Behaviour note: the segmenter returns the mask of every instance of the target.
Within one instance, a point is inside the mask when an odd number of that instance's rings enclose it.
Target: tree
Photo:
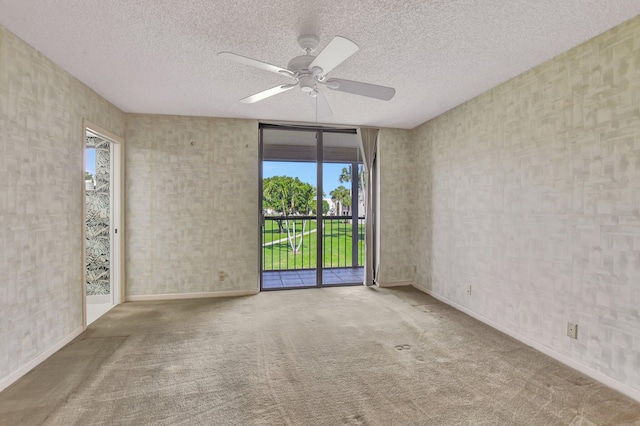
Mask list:
[[[325,215],[325,216],[329,213],[330,209],[330,205],[327,201],[323,199],[322,202],[323,215]]]
[[[276,176],[263,179],[263,207],[277,211],[284,217],[278,221],[280,233],[287,232],[287,237],[291,248],[294,253],[298,251],[302,244],[307,220],[303,219],[302,231],[299,236],[299,243],[295,220],[289,220],[289,216],[300,214],[309,215],[314,205],[314,201],[316,194],[316,188],[310,184],[288,176]]]
[[[276,176],[265,178],[263,182],[263,207],[277,211],[284,216],[298,214],[309,214],[313,207],[313,202],[315,195],[317,189],[310,184],[300,181],[298,177],[294,178],[287,176]]]
[[[309,184],[298,181],[299,182],[295,188],[297,201],[295,205],[295,209],[296,213],[301,214],[309,215],[316,208],[315,201],[316,192],[316,188]]]
[[[343,167],[341,173],[339,177],[339,182],[342,183],[346,183],[351,181],[351,165],[347,166],[349,167]]]
[[[342,215],[344,207],[351,207],[351,193],[348,189],[341,185],[330,192],[331,200],[338,205],[337,212],[338,215]]]
[[[362,164],[358,164],[358,180],[357,184],[358,190],[358,199],[359,203],[364,204],[364,186],[366,181],[364,165]],[[350,165],[347,167],[343,167],[343,168],[339,177],[339,183],[346,183],[351,182],[352,174],[352,166]]]
[[[351,182],[352,174],[352,166],[350,165],[347,167],[343,167],[343,168],[339,177],[339,183],[346,183]],[[359,163],[358,168],[358,188],[360,193],[363,188],[365,180],[365,171],[363,165]]]

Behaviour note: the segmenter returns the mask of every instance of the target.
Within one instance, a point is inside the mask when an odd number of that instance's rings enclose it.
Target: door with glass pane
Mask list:
[[[340,285],[361,284],[363,273],[363,229],[360,225],[358,191],[358,141],[355,131],[329,129],[289,127],[262,125],[260,129],[261,170],[260,183],[260,247],[261,289],[266,290],[318,287],[325,285]],[[357,177],[351,178],[343,173],[343,168],[348,174],[353,166]]]
[[[120,228],[122,209],[121,175],[122,171],[121,157],[122,139],[115,140],[91,128],[85,127],[85,166],[83,190],[84,194],[84,275],[83,289],[84,293],[84,316],[86,325],[90,324],[120,302],[122,244]]]
[[[266,290],[314,287],[318,286],[317,263],[317,238],[318,226],[316,202],[317,184],[317,142],[315,132],[276,127],[261,128],[262,173],[261,178],[261,287]]]
[[[347,133],[325,133],[323,140],[322,186],[324,191],[322,225],[323,232],[322,285],[343,285],[362,284],[364,279],[364,214],[363,165],[361,161],[358,136]]]

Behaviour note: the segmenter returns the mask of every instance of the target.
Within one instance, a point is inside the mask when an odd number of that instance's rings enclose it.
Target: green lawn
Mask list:
[[[287,240],[263,247],[263,270],[301,269],[316,268],[316,233],[312,232],[304,236],[302,245],[297,253],[293,253]],[[346,222],[335,220],[325,221],[323,237],[324,256],[323,267],[327,268],[334,267],[352,267],[352,250],[351,221]],[[280,235],[276,222],[268,219],[265,224],[266,235],[265,242],[275,241],[288,238],[286,231]],[[359,225],[359,257],[358,266],[363,266],[364,248],[364,225]],[[308,221],[304,232],[315,229],[315,221]],[[296,231],[302,230],[301,224],[296,224]]]
[[[286,227],[284,232],[280,234],[280,229],[277,220],[267,219],[265,221],[265,227],[263,235],[263,244],[276,240],[282,239],[287,237]],[[289,220],[292,231],[293,229],[292,222],[295,222],[296,233],[300,233],[303,227],[303,220],[297,219],[295,221]],[[305,220],[306,224],[304,228],[305,232],[311,231],[316,228],[316,220]],[[282,220],[283,226],[285,226],[285,222]]]

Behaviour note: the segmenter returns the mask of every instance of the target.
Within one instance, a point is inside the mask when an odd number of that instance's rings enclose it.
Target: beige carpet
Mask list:
[[[95,322],[88,331],[0,395],[0,425],[105,425],[121,424],[142,425],[451,425],[545,425],[640,424],[640,404],[539,353],[414,289],[368,289],[361,286],[261,293],[247,298],[128,303],[117,307]]]

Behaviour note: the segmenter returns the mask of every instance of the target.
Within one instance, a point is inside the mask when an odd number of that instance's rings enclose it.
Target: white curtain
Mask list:
[[[371,128],[360,129],[361,139],[361,149],[366,170],[365,221],[365,274],[364,285],[369,286],[373,286],[376,282],[376,269],[377,259],[375,259],[375,223],[376,219],[375,214],[376,199],[375,201],[376,187],[376,164],[377,142],[379,129]]]

